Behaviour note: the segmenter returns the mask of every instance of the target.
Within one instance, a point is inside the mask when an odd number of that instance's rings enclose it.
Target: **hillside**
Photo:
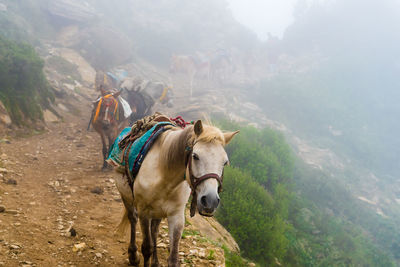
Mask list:
[[[262,130],[248,129],[251,139],[260,134],[258,142],[267,142],[269,128],[284,134],[283,143],[289,142],[294,158],[293,164],[286,162],[280,167],[294,170],[277,183],[282,191],[259,182],[251,167],[241,165],[240,156],[248,152],[259,169],[277,167],[274,157],[283,151],[275,151],[267,156],[257,152],[257,142],[242,141],[238,146],[237,164],[231,174],[239,185],[241,176],[257,180],[251,186],[265,188],[265,203],[273,203],[281,197],[285,204],[277,214],[277,234],[282,225],[284,234],[272,245],[281,244],[276,255],[268,255],[269,264],[292,266],[329,266],[354,265],[391,266],[399,256],[399,232],[397,222],[400,215],[398,190],[400,185],[396,179],[396,138],[388,138],[384,144],[380,142],[389,128],[392,136],[397,134],[395,119],[396,107],[391,100],[396,99],[395,87],[387,85],[390,95],[380,98],[385,104],[382,113],[364,112],[375,96],[367,94],[368,90],[377,92],[367,84],[373,84],[380,88],[379,79],[374,79],[372,74],[380,68],[360,68],[364,54],[373,55],[372,50],[363,51],[351,58],[354,65],[347,64],[348,53],[336,48],[334,41],[326,42],[323,36],[314,36],[319,47],[309,43],[308,29],[314,29],[309,25],[334,25],[338,18],[328,12],[324,24],[315,23],[313,19],[315,9],[305,9],[311,12],[297,14],[296,24],[289,28],[282,41],[262,43],[250,32],[234,20],[224,1],[159,1],[156,6],[148,5],[147,1],[125,0],[116,5],[104,0],[82,2],[73,0],[41,1],[28,0],[22,5],[10,0],[2,0],[5,10],[0,11],[1,24],[11,26],[0,28],[0,33],[7,37],[31,42],[46,63],[45,72],[57,98],[54,109],[65,115],[65,123],[75,115],[84,116],[86,108],[77,108],[75,97],[85,106],[96,94],[91,90],[95,69],[125,69],[130,75],[173,84],[176,104],[173,109],[161,108],[172,116],[182,115],[188,120],[197,118],[206,113],[219,120],[227,119],[239,123],[242,128],[250,125]],[[219,48],[229,49],[236,67],[226,80],[195,79],[193,97],[189,96],[189,80],[186,74],[170,74],[167,70],[171,54],[193,54],[213,51]],[[59,127],[57,116],[51,110],[44,110],[44,117],[51,129]],[[392,124],[383,124],[376,115],[385,116],[389,110]],[[0,106],[0,117],[8,128],[11,120]],[[346,75],[344,79],[340,70],[345,66],[348,74],[361,69],[356,75]],[[271,180],[276,173],[261,175],[262,179]],[[393,66],[386,61],[376,66]],[[241,237],[245,231],[240,232],[230,229]],[[6,133],[15,135],[15,131],[8,129]],[[370,78],[367,82],[361,79],[366,76]],[[394,147],[386,154],[384,149]],[[393,68],[387,75],[396,73]],[[379,56],[372,61],[379,63]],[[250,152],[242,147],[252,148]],[[82,120],[79,125],[85,127]]]

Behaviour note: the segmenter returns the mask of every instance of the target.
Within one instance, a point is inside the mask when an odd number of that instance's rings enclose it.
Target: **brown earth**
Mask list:
[[[116,172],[100,172],[102,162],[101,145],[97,132],[86,132],[89,110],[80,103],[75,103],[75,112],[65,113],[63,122],[49,123],[46,133],[22,138],[13,138],[5,142],[0,142],[0,266],[128,266],[127,251],[129,237],[119,241],[114,235],[114,230],[118,223],[123,209],[119,194],[114,184]],[[224,266],[224,254],[219,245],[200,234],[198,228],[188,220],[181,243],[180,255],[182,266]],[[166,220],[163,220],[158,241],[159,258],[162,266],[167,266],[168,244]],[[70,236],[68,229],[72,226],[76,231],[76,236]],[[140,231],[138,226],[139,240],[139,248],[141,242]],[[77,249],[81,245],[84,249]]]

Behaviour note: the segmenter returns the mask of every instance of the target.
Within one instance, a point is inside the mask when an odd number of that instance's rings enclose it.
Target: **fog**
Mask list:
[[[185,116],[191,121],[205,113],[216,121],[232,121],[242,126],[249,125],[259,129],[267,127],[283,135],[293,154],[293,181],[284,185],[292,197],[283,216],[295,230],[284,234],[288,244],[280,260],[284,266],[307,266],[362,265],[377,266],[389,262],[400,267],[400,122],[400,2],[396,0],[196,0],[115,0],[56,0],[24,1],[0,0],[0,35],[5,38],[31,44],[44,60],[48,78],[56,87],[81,85],[93,89],[92,76],[85,80],[84,74],[100,70],[115,73],[126,73],[130,78],[139,77],[147,81],[162,82],[173,88],[175,107],[160,106],[162,111]],[[66,56],[67,52],[78,55],[75,62]],[[272,192],[271,198],[285,195]],[[306,247],[301,253],[293,248]],[[320,243],[328,246],[324,252],[321,248]],[[75,65],[69,68],[65,60]],[[301,245],[292,242],[306,240]],[[247,157],[250,162],[255,152]]]
[[[253,31],[256,32],[258,37],[262,40],[268,40],[268,33],[275,36],[282,37],[286,29],[294,20],[293,12],[296,1],[295,0],[281,1],[271,1],[255,0],[249,1],[229,0],[229,6],[235,19]]]

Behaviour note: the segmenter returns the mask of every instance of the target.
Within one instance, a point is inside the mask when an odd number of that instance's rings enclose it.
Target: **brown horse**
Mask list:
[[[125,126],[125,119],[118,97],[120,94],[120,92],[112,93],[108,93],[104,90],[102,90],[102,95],[94,104],[94,108],[92,112],[92,118],[91,122],[94,129],[99,133],[102,142],[103,164],[102,170],[107,169],[108,165],[106,161],[108,154],[110,148],[121,129]]]
[[[174,127],[163,132],[154,143],[147,154],[133,183],[133,192],[126,177],[120,177],[116,179],[116,184],[122,198],[125,208],[125,214],[119,226],[119,232],[123,233],[130,223],[131,240],[128,250],[130,265],[139,266],[139,259],[136,241],[136,225],[139,219],[143,237],[143,242],[141,248],[144,260],[144,266],[149,267],[151,257],[151,267],[159,266],[157,254],[157,239],[160,222],[164,218],[168,218],[170,254],[168,260],[168,266],[175,267],[180,265],[179,256],[179,243],[185,223],[184,211],[191,191],[193,195],[191,210],[191,216],[195,215],[196,209],[201,216],[212,216],[220,202],[219,194],[222,184],[223,169],[228,162],[228,157],[224,148],[239,131],[224,133],[219,129],[209,125],[205,125],[199,120],[195,124],[182,129]]]

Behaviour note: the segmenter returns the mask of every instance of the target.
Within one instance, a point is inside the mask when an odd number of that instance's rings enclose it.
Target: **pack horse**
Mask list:
[[[228,164],[228,157],[224,148],[239,131],[224,133],[216,127],[204,124],[199,120],[189,125],[176,120],[172,120],[162,115],[152,117],[150,124],[146,121],[147,117],[136,123],[132,129],[126,128],[116,140],[111,151],[108,161],[120,167],[124,168],[128,175],[117,179],[116,183],[125,207],[125,213],[119,226],[120,233],[130,225],[131,238],[128,250],[130,265],[139,266],[139,258],[136,243],[136,225],[139,220],[143,236],[143,242],[141,248],[144,260],[144,266],[155,266],[159,266],[156,247],[160,221],[167,217],[169,230],[169,249],[168,266],[179,266],[179,243],[185,223],[184,215],[185,207],[192,191],[192,199],[190,213],[193,217],[196,211],[203,216],[212,216],[220,202],[219,193],[222,187],[224,166]],[[145,128],[146,132],[139,138],[134,136],[146,123],[152,127]],[[146,149],[146,154],[140,154]],[[135,151],[139,151],[139,156]]]
[[[101,139],[102,145],[103,163],[102,170],[107,169],[108,165],[106,161],[110,149],[115,139],[128,121],[126,120],[132,115],[132,110],[129,105],[120,95],[122,91],[115,91],[114,89],[117,85],[117,81],[102,71],[98,71],[96,74],[95,83],[95,88],[102,94],[97,100],[93,102],[93,107],[90,120],[88,126],[88,131],[91,124],[97,133],[99,133]]]

